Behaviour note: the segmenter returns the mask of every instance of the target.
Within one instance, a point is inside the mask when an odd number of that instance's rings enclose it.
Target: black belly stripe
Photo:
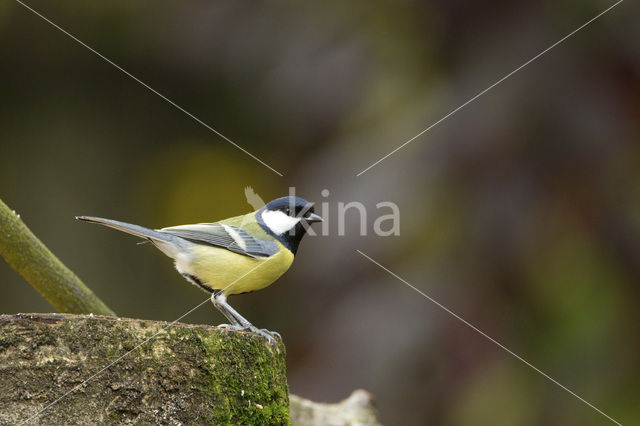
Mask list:
[[[184,277],[189,281],[197,285],[204,290],[210,292],[215,292],[215,290],[209,286],[193,275],[184,273],[183,276]]]

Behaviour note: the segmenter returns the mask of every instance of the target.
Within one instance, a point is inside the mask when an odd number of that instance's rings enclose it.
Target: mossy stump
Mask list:
[[[222,424],[289,424],[288,387],[286,377],[284,347],[280,341],[278,347],[271,346],[265,339],[252,333],[231,331],[214,327],[108,317],[55,314],[0,315],[0,424],[93,424],[97,423]]]

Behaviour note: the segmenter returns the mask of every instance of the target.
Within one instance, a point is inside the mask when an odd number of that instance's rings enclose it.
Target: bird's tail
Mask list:
[[[176,237],[168,234],[140,226],[114,220],[87,216],[77,216],[76,219],[92,223],[97,223],[109,227],[143,238],[158,241],[171,242],[176,243]]]
[[[77,216],[76,219],[86,221],[92,223],[97,223],[109,227],[143,238],[151,242],[160,250],[168,256],[175,259],[182,253],[187,252],[192,243],[179,237],[163,232],[128,223],[107,219],[85,216]]]

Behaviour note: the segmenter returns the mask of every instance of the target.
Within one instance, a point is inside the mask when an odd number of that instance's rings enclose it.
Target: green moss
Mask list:
[[[285,368],[283,355],[284,347],[281,343],[277,348],[272,347],[261,337],[243,333],[233,333],[221,330],[218,334],[210,335],[197,334],[201,339],[193,345],[200,346],[205,351],[204,362],[199,366],[209,372],[209,379],[197,384],[201,389],[221,404],[208,420],[218,423],[288,424],[288,389],[285,381],[274,382],[272,374]],[[224,395],[224,400],[218,397]]]

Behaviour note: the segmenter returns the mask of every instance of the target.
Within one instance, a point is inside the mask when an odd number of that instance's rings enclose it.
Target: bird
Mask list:
[[[227,300],[227,296],[247,293],[262,289],[273,283],[289,269],[298,250],[301,241],[311,223],[323,221],[322,217],[315,213],[313,204],[299,197],[288,196],[275,199],[251,213],[210,223],[201,223],[153,229],[115,220],[89,216],[75,216],[78,220],[100,224],[145,239],[174,261],[176,270],[189,282],[211,294],[211,302],[228,320],[230,324],[221,324],[227,329],[252,331],[267,339],[272,344],[276,344],[275,332],[257,328],[230,306]]]

